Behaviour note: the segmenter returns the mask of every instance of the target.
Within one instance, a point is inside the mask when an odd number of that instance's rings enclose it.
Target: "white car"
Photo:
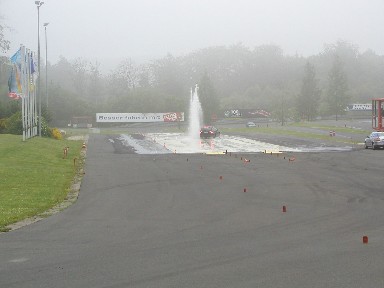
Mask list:
[[[377,148],[384,148],[384,132],[372,132],[370,135],[365,138],[365,149],[369,148],[369,147],[375,150]]]
[[[246,125],[246,127],[256,127],[256,124],[253,122],[248,122]]]

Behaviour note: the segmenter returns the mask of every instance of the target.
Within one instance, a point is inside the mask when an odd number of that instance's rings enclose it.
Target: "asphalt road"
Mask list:
[[[89,140],[85,173],[78,201],[66,210],[32,225],[0,235],[0,287],[114,287],[295,287],[384,287],[384,192],[383,185],[384,151],[358,149],[346,152],[284,154],[280,156],[265,154],[190,155],[186,154],[142,155],[116,152],[106,136],[92,134]],[[368,244],[363,244],[363,236],[368,236]]]

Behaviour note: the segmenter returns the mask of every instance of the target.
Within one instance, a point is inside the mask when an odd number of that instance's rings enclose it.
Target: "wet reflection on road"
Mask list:
[[[213,153],[234,152],[241,152],[245,153],[256,152],[275,152],[279,151],[294,152],[311,152],[348,151],[352,149],[352,147],[303,147],[289,147],[271,144],[239,136],[221,135],[220,137],[207,139],[193,139],[182,133],[149,133],[147,134],[131,134],[133,135],[122,134],[118,139],[125,146],[132,147],[136,154],[156,154],[179,153]]]

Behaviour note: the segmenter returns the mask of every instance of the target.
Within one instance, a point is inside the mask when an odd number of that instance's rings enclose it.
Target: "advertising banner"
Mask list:
[[[148,122],[171,122],[184,121],[184,112],[168,112],[166,113],[96,113],[96,122],[103,123],[125,123],[129,122],[133,123]]]

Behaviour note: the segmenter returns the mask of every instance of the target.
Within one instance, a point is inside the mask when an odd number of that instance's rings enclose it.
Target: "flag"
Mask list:
[[[18,91],[17,84],[17,79],[16,81],[17,73],[15,67],[12,67],[11,73],[9,78],[8,80],[9,94],[8,94],[10,98],[16,99],[20,99],[20,95],[16,92]]]
[[[19,63],[17,64],[21,65],[21,48],[9,59],[11,59],[11,63]]]
[[[30,68],[31,74],[34,74],[36,72],[35,65],[35,64],[32,53],[30,53]]]
[[[38,73],[36,69],[36,62],[34,59],[33,54],[34,53],[30,52],[29,57],[30,57],[29,59],[30,77],[30,91],[34,91],[36,85],[36,81],[38,77]]]
[[[11,58],[12,68],[10,76],[8,81],[9,93],[9,97],[15,99],[21,99],[23,90],[22,92],[21,65],[21,49],[19,49]]]

